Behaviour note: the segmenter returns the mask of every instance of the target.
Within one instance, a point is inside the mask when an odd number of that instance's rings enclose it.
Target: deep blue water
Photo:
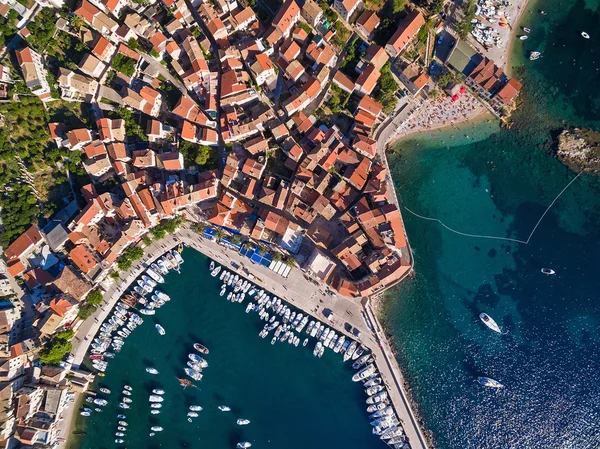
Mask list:
[[[415,277],[387,294],[384,320],[394,340],[400,361],[421,414],[439,449],[533,448],[596,448],[600,446],[600,387],[596,379],[600,368],[600,318],[598,268],[600,261],[600,183],[597,177],[587,175],[579,177],[547,214],[528,245],[506,241],[464,237],[402,211],[415,258]],[[515,74],[524,81],[523,104],[510,129],[499,129],[496,123],[482,123],[400,142],[389,159],[401,203],[421,215],[438,218],[451,227],[462,232],[526,240],[542,213],[560,191],[576,175],[550,156],[552,136],[564,126],[587,126],[600,130],[600,20],[598,0],[571,2],[553,0],[532,4],[522,23],[532,29],[530,40],[515,43]],[[484,310],[509,332],[505,335],[494,334],[477,317]],[[483,374],[504,383],[505,389],[496,391],[479,387],[473,379]],[[545,57],[532,63],[524,57],[530,50],[541,50]],[[551,278],[539,272],[542,267],[553,267],[557,275]],[[588,42],[579,35],[583,29],[593,36]],[[549,12],[545,17],[536,13],[539,8]]]
[[[320,360],[313,357],[314,338],[307,347],[294,347],[285,343],[270,345],[270,338],[262,340],[258,335],[264,324],[255,314],[244,314],[246,304],[234,304],[219,296],[220,282],[208,274],[208,258],[193,250],[185,249],[181,275],[170,273],[161,287],[172,299],[152,317],[144,317],[145,322],[132,333],[97,385],[111,389],[109,403],[101,414],[95,413],[90,417],[82,447],[91,449],[112,448],[234,448],[238,442],[248,440],[257,448],[381,448],[385,447],[371,432],[364,405],[366,397],[360,385],[350,381],[353,371],[339,355],[328,350]],[[177,379],[185,376],[183,369],[194,342],[203,342],[211,351],[205,358],[210,363],[196,388],[182,389]],[[159,415],[151,415],[148,398],[152,388],[164,388],[166,399]],[[125,413],[129,425],[124,445],[114,444],[118,413]],[[125,383],[133,387],[132,406],[128,411],[118,408],[122,388]],[[201,405],[204,409],[192,424],[187,421],[188,407],[193,404]],[[165,431],[149,438],[150,426],[161,425]],[[249,426],[236,426],[237,417],[252,420]],[[154,327],[159,322],[166,330],[166,336],[159,336]],[[159,375],[153,376],[145,372],[147,365],[159,369]],[[230,406],[233,412],[220,412],[217,408],[221,404]]]

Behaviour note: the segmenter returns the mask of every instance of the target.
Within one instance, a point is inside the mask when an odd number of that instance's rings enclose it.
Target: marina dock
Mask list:
[[[184,226],[177,234],[153,243],[146,249],[146,258],[135,264],[118,284],[114,284],[105,294],[105,303],[97,311],[93,319],[86,321],[78,330],[73,342],[74,366],[80,366],[94,336],[114,305],[129,286],[149,265],[167,251],[181,243],[200,252],[220,264],[226,269],[250,280],[259,287],[270,292],[311,317],[324,323],[339,333],[360,342],[373,353],[376,365],[387,388],[390,399],[412,449],[426,449],[428,446],[425,438],[412,411],[404,389],[401,373],[380,324],[374,314],[368,301],[362,302],[326,292],[326,287],[307,278],[299,268],[292,269],[286,280],[266,267],[251,263],[249,259],[235,251],[224,247],[216,242],[205,239]],[[359,337],[349,334],[349,325],[361,332]]]

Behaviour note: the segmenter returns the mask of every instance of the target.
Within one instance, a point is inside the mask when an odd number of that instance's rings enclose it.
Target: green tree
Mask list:
[[[404,10],[408,2],[407,0],[393,0],[392,7],[393,13],[396,14]]]
[[[443,88],[447,87],[449,84],[455,81],[455,78],[453,73],[447,70],[445,70],[438,78],[438,85]]]
[[[463,3],[463,17],[457,25],[457,32],[459,33],[460,37],[464,39],[468,36],[472,29],[472,21],[475,17],[476,11],[476,4],[475,0],[466,0]]]
[[[284,261],[286,265],[290,267],[294,267],[296,264],[296,262],[294,258],[290,256],[289,256],[287,257],[286,257],[285,261]]]
[[[125,250],[124,255],[133,261],[138,260],[142,258],[144,254],[144,252],[142,248],[138,246],[133,246]]]
[[[87,319],[95,312],[96,308],[96,307],[90,304],[85,303],[80,306],[78,313],[78,317],[83,320]]]
[[[117,265],[118,269],[122,271],[126,271],[130,269],[131,268],[133,263],[130,259],[123,256],[121,256],[117,261]]]
[[[241,237],[238,235],[234,235],[229,239],[232,244],[237,245],[241,244]]]
[[[282,255],[281,253],[277,251],[272,251],[274,252],[271,252],[272,259],[274,262],[278,262],[282,260]]]
[[[199,234],[203,234],[204,233],[206,229],[206,225],[203,223],[197,222],[199,223],[194,223],[192,226],[193,231]]]
[[[166,235],[166,232],[163,227],[159,226],[157,226],[150,230],[155,240],[159,240],[163,239]]]
[[[72,344],[69,340],[73,335],[71,330],[71,334],[66,334],[60,333],[52,338],[49,342],[46,343],[39,353],[39,357],[41,362],[46,365],[55,365],[61,362],[66,355],[72,351]],[[68,338],[64,337],[68,336]]]
[[[111,62],[111,66],[116,70],[128,76],[132,76],[134,74],[135,70],[136,61],[133,59],[128,57],[121,53],[117,53],[113,58]]]
[[[113,281],[118,282],[120,280],[120,276],[118,272],[119,271],[112,271],[109,275],[109,276]]]
[[[139,50],[140,48],[139,42],[138,42],[137,38],[133,37],[128,40],[128,45],[131,49],[135,50]]]
[[[444,0],[432,0],[429,5],[429,10],[430,10],[432,14],[436,14],[440,13],[443,9],[444,4]]]
[[[215,231],[215,236],[218,242],[219,241],[225,237],[225,233],[222,228],[217,228],[216,233]]]
[[[94,289],[96,290],[92,290],[87,296],[86,299],[89,304],[96,306],[102,303],[103,299],[103,295],[101,291],[98,289]]]
[[[149,235],[145,235],[142,237],[142,241],[145,246],[150,246],[152,242],[152,240],[150,236]]]

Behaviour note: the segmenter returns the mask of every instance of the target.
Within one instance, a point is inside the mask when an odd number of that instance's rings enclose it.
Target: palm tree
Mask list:
[[[225,237],[225,232],[220,228],[219,227],[216,231],[215,236],[218,242],[219,241]]]

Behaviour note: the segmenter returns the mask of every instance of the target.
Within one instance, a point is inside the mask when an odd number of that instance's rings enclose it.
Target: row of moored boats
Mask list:
[[[248,296],[250,300],[246,307],[246,313],[254,312],[266,323],[258,335],[262,338],[267,338],[272,331],[271,345],[279,342],[297,346],[307,346],[311,338],[316,340],[313,350],[314,357],[321,357],[327,348],[343,356],[343,361],[353,361],[353,367],[359,371],[352,377],[355,382],[362,381],[367,395],[367,409],[374,433],[390,446],[394,448],[402,448],[406,443],[406,438],[390,402],[388,394],[375,366],[373,357],[367,348],[357,342],[347,338],[321,322],[291,308],[279,298],[257,287],[242,277],[211,262],[209,269],[213,278],[218,276],[222,283],[220,295],[226,297],[228,301],[242,303]]]

